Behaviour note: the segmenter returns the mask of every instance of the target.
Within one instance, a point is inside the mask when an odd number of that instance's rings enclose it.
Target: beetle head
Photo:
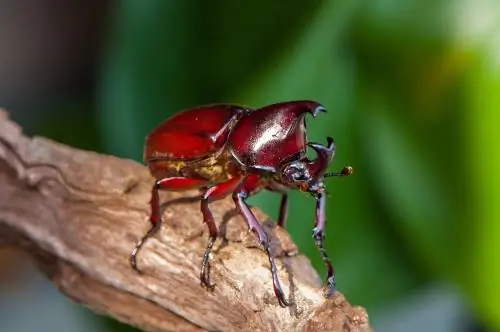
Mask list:
[[[309,160],[307,157],[300,160],[296,160],[286,164],[281,168],[280,175],[280,179],[283,184],[289,188],[296,189],[313,194],[314,195],[325,190],[325,186],[323,180],[326,177],[341,176],[346,176],[352,174],[352,167],[348,166],[344,167],[340,172],[325,173],[333,159],[335,152],[335,146],[334,141],[331,137],[327,137],[327,146],[317,143],[308,143],[308,146],[315,150],[317,157],[313,160]]]

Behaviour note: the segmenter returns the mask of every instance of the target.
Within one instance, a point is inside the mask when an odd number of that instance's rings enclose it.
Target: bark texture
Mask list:
[[[267,257],[235,208],[230,198],[212,204],[214,214],[222,233],[212,255],[212,278],[217,286],[212,294],[201,287],[198,279],[201,257],[207,242],[207,231],[202,221],[196,192],[180,193],[162,193],[164,224],[156,236],[147,242],[138,258],[138,264],[143,274],[136,273],[129,265],[129,256],[136,242],[150,226],[148,221],[150,192],[153,180],[146,167],[136,162],[72,148],[42,137],[25,137],[20,127],[8,119],[7,112],[0,110],[0,244],[18,247],[28,252],[45,275],[67,296],[99,313],[104,314],[148,331],[371,331],[364,308],[351,306],[340,292],[328,300],[322,297],[321,280],[308,261],[297,249],[287,232],[277,227],[262,213],[254,210],[271,235],[273,251],[277,258],[280,279],[286,293],[295,304],[285,310],[279,306],[273,292]]]

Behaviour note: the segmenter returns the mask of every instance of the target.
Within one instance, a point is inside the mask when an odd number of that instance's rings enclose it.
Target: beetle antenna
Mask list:
[[[338,172],[333,172],[325,173],[323,177],[325,178],[332,177],[337,177],[348,176],[352,174],[353,172],[353,168],[350,166],[344,166],[342,170]]]

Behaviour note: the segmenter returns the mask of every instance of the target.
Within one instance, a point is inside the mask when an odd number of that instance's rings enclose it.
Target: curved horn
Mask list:
[[[321,105],[318,105],[315,109],[311,111],[311,112],[312,115],[315,119],[319,113],[327,113],[327,111],[325,107]]]
[[[308,167],[309,171],[313,178],[317,179],[323,176],[332,160],[335,154],[335,146],[333,138],[327,136],[327,141],[328,145],[327,146],[317,143],[308,143],[308,147],[309,146],[314,149],[317,155],[316,159],[308,163]]]

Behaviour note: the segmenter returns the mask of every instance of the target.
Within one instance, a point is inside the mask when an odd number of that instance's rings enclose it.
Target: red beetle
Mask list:
[[[202,259],[200,278],[201,284],[209,289],[214,287],[210,280],[209,254],[218,235],[218,231],[209,203],[231,194],[236,206],[251,230],[255,232],[267,253],[271,267],[274,291],[281,306],[290,305],[285,298],[277,275],[275,262],[270,252],[268,237],[247,204],[246,199],[264,189],[282,194],[278,225],[284,228],[287,217],[289,189],[297,189],[311,194],[316,200],[316,219],[313,236],[328,269],[327,284],[327,297],[335,291],[334,270],[323,246],[325,223],[326,190],[323,179],[327,177],[351,175],[351,166],[344,167],[341,172],[325,173],[334,156],[334,140],[328,136],[326,145],[308,142],[305,117],[308,112],[315,118],[320,112],[326,112],[325,108],[317,102],[304,100],[279,103],[255,109],[234,105],[209,105],[185,110],[168,119],[153,131],[146,139],[144,158],[152,174],[156,179],[152,191],[150,220],[152,227],[136,245],[130,258],[131,266],[138,271],[136,257],[144,242],[160,228],[161,221],[159,195],[159,190],[173,190],[202,189],[201,202],[201,212],[209,230],[209,241]],[[317,157],[313,161],[307,158],[306,153],[308,146],[315,150]]]

